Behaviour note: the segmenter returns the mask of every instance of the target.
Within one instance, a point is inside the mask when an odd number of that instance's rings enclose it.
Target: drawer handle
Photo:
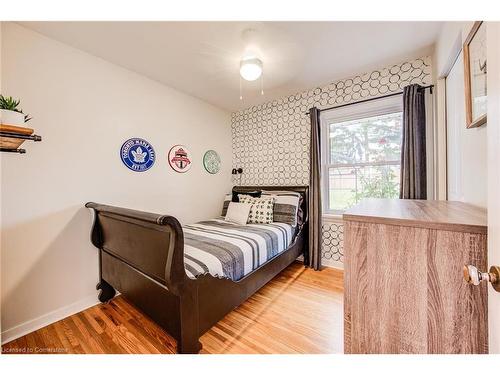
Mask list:
[[[490,282],[496,291],[500,292],[500,267],[496,266],[491,266],[489,272],[482,272],[478,270],[475,266],[471,265],[467,265],[463,267],[463,272],[464,280],[468,283],[477,286],[483,281]]]

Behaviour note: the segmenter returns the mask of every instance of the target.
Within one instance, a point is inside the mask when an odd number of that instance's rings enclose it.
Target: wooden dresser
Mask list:
[[[460,202],[411,200],[367,199],[344,214],[344,284],[345,289],[344,306],[344,353],[488,353],[487,304],[487,285],[473,286],[463,281],[463,265],[472,264],[481,269],[486,269],[487,219],[486,210]]]

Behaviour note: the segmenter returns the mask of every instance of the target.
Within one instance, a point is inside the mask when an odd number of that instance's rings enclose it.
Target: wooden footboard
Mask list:
[[[178,341],[178,350],[182,353],[197,353],[201,348],[199,340],[198,293],[198,289],[194,280],[188,278],[184,269],[184,241],[182,228],[177,219],[171,216],[153,214],[144,212],[89,202],[85,206],[95,211],[95,218],[90,241],[100,250],[100,278],[97,288],[102,290],[98,298],[105,303],[114,296],[116,289],[153,319]]]
[[[183,232],[180,224],[176,218],[168,215],[160,215],[117,207],[110,206],[90,202],[85,205],[96,212],[91,238],[93,244],[97,247],[130,265],[168,288],[172,292],[179,288],[185,279],[183,251],[184,245]]]

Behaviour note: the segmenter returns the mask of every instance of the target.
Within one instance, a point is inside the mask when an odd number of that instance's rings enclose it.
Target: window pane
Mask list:
[[[335,167],[329,168],[329,209],[335,211],[343,211],[365,198],[399,198],[399,190],[400,165],[396,163],[392,165],[369,166],[355,167]]]
[[[330,164],[348,164],[374,162],[389,161],[398,161],[400,158],[401,132],[402,112],[337,123],[333,123],[329,125],[330,156]]]

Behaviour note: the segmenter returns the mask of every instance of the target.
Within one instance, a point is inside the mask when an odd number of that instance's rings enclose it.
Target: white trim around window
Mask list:
[[[334,210],[330,210],[329,197],[329,187],[328,174],[330,166],[329,159],[330,152],[329,147],[329,124],[338,123],[388,114],[402,112],[403,106],[402,95],[397,95],[385,98],[368,102],[351,105],[321,112],[320,118],[322,139],[321,149],[322,161],[322,183],[323,195],[322,199],[323,205],[323,213],[326,215],[341,215],[344,211]]]

